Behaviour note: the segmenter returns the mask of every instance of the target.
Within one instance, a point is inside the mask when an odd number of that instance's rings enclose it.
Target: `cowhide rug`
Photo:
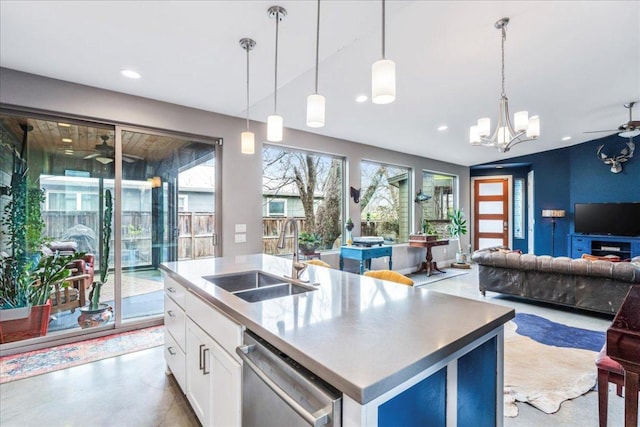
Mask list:
[[[553,413],[559,410],[562,402],[585,394],[595,386],[597,374],[595,360],[597,353],[594,348],[604,345],[604,333],[568,327],[534,315],[518,314],[515,322],[508,322],[505,326],[504,367],[504,416],[513,417],[519,415],[515,401],[526,402],[546,413]],[[528,333],[534,337],[519,335],[520,330]],[[556,345],[544,345],[540,342],[552,342]]]

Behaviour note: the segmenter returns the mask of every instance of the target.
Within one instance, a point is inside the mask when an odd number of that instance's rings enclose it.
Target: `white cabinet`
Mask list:
[[[165,276],[165,359],[168,367],[188,399],[203,427],[241,427],[241,386],[242,378],[240,358],[236,355],[235,350],[242,342],[243,327],[218,309],[197,296],[168,276]]]
[[[180,387],[184,390],[186,386],[186,367],[185,363],[186,357],[186,325],[185,320],[186,318],[184,309],[187,290],[169,277],[165,277],[164,317],[165,327],[165,359],[168,369],[174,376]]]
[[[225,427],[240,426],[241,396],[241,364],[229,356],[209,335],[190,319],[187,319],[187,384],[186,395],[200,421],[203,426],[215,426]]]

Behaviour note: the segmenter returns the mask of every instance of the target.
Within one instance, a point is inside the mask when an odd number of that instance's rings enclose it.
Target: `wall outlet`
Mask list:
[[[235,243],[245,243],[246,241],[246,234],[235,234]]]

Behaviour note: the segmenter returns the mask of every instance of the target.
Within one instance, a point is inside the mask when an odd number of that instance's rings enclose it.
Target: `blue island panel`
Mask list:
[[[446,427],[446,366],[440,370],[391,399],[378,407],[378,427]]]
[[[457,369],[458,373],[457,416],[457,427],[492,427],[496,425],[497,407],[496,396],[497,378],[497,338],[494,337],[458,359]]]

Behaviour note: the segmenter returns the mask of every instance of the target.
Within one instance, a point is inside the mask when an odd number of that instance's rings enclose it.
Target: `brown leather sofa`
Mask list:
[[[484,296],[487,290],[556,304],[615,315],[632,284],[640,284],[640,257],[634,259],[630,262],[613,262],[601,260],[573,259],[566,257],[553,257],[545,255],[521,254],[516,252],[502,251],[492,248],[476,251],[472,256],[472,261],[478,264],[479,278],[479,289]]]

